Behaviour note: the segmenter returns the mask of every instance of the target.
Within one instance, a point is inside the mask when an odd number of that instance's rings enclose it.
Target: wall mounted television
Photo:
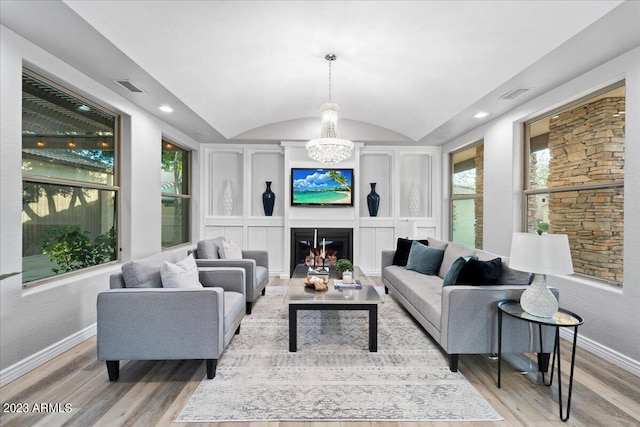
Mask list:
[[[353,206],[353,169],[319,168],[321,169],[301,168],[291,168],[291,206]]]

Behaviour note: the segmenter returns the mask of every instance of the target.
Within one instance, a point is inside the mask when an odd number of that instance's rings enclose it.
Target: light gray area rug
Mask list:
[[[185,422],[263,421],[268,420],[295,421],[365,420],[372,421],[485,421],[502,419],[489,404],[460,373],[451,373],[445,356],[394,300],[385,294],[379,308],[378,353],[368,352],[368,313],[358,311],[302,311],[298,313],[298,352],[288,352],[288,311],[283,299],[285,287],[267,287],[267,295],[258,299],[252,314],[243,320],[240,334],[235,336],[219,360],[215,379],[203,380],[175,421]]]

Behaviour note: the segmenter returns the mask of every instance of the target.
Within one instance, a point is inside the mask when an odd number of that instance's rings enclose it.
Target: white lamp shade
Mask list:
[[[398,227],[398,237],[408,238],[409,239],[413,239],[417,238],[418,234],[417,225],[416,221],[406,220],[408,221],[403,221],[399,222]]]
[[[514,233],[513,235],[509,263],[509,267],[517,270],[539,274],[572,274],[574,273],[569,245],[568,236],[564,234],[545,234],[539,235],[536,233]]]

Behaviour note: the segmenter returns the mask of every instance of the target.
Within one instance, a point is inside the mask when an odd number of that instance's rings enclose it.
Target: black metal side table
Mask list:
[[[553,317],[546,318],[534,316],[525,312],[520,305],[518,301],[512,300],[498,301],[498,376],[497,387],[501,387],[502,336],[502,323],[503,313],[515,318],[538,325],[539,329],[540,345],[540,352],[544,353],[543,348],[542,327],[545,326],[555,327],[555,338],[549,383],[545,382],[545,372],[542,370],[542,381],[545,386],[551,386],[553,382],[555,363],[557,359],[558,375],[558,395],[560,419],[565,422],[569,419],[572,392],[576,347],[578,332],[578,327],[583,324],[583,320],[581,316],[561,308],[558,311]],[[559,332],[561,327],[573,327],[574,329],[570,373],[566,410],[566,415],[563,415],[562,390],[560,349],[560,334]]]

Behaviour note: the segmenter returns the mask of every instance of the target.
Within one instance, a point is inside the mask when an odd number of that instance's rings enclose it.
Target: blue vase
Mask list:
[[[367,204],[370,216],[376,217],[378,212],[380,201],[380,195],[375,191],[376,183],[370,183],[371,189],[370,193],[367,196]]]
[[[275,202],[275,193],[271,190],[271,186],[272,182],[270,181],[266,181],[266,189],[262,195],[262,200],[265,216],[272,216]]]

